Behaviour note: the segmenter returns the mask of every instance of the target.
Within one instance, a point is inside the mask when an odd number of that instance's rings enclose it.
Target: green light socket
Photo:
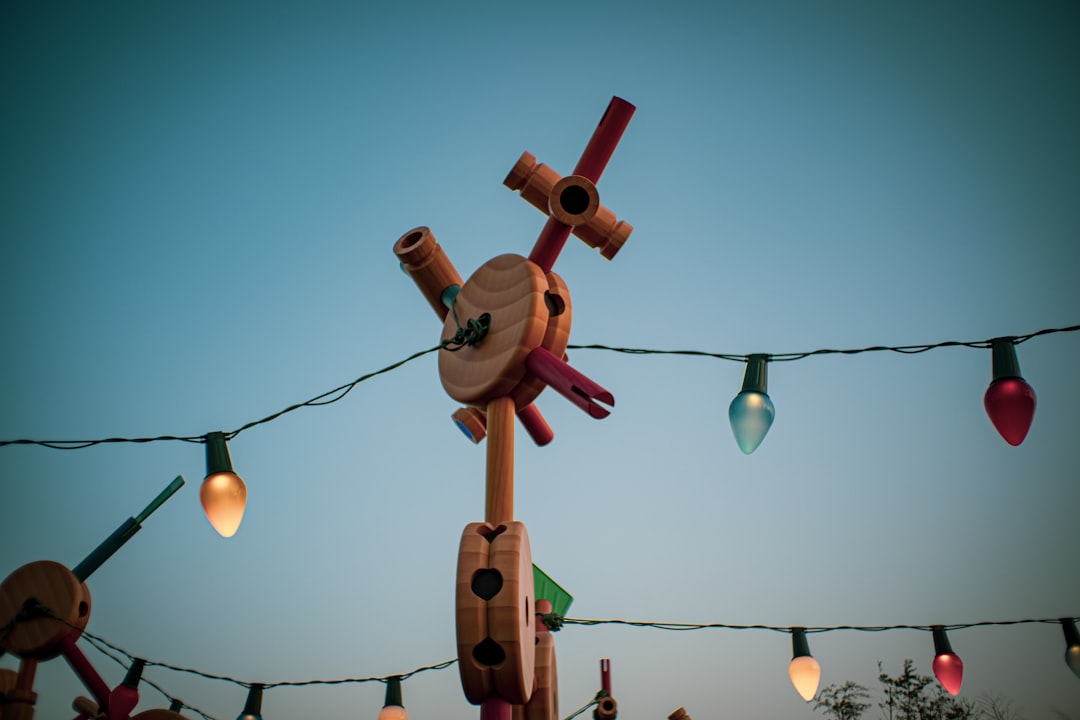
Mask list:
[[[742,392],[757,392],[767,395],[767,363],[770,356],[766,354],[752,354],[748,356],[742,387]]]

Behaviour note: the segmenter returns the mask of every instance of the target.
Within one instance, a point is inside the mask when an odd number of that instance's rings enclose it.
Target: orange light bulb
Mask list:
[[[810,702],[816,694],[820,680],[821,672],[820,665],[810,654],[805,628],[796,627],[792,628],[793,656],[788,669],[789,677],[798,694],[806,701]]]
[[[247,493],[245,483],[233,470],[224,432],[211,432],[206,437],[207,473],[200,490],[200,500],[207,517],[214,529],[225,538],[231,537],[237,532],[242,520],[246,504]]]

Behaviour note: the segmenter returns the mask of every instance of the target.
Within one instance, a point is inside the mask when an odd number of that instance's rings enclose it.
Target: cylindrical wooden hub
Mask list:
[[[614,213],[600,204],[597,190],[593,181],[583,176],[575,175],[563,177],[546,165],[537,162],[534,156],[525,151],[511,170],[503,184],[513,190],[520,190],[522,198],[544,213],[573,228],[573,234],[591,247],[598,248],[605,258],[612,259],[625,243],[634,229],[630,224],[617,219]],[[588,208],[584,213],[569,212],[577,208]],[[590,208],[595,203],[595,210]],[[586,206],[586,195],[589,199]]]
[[[600,206],[598,193],[594,184],[589,180],[580,176],[571,175],[562,178],[554,185],[549,195],[548,204],[550,214],[561,222],[574,227],[581,226],[591,221]]]

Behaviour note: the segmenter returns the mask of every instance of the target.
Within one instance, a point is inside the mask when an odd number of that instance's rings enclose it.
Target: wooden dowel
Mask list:
[[[515,409],[514,402],[508,395],[491,400],[487,406],[486,502],[485,511],[485,521],[495,525],[514,520],[514,429]]]

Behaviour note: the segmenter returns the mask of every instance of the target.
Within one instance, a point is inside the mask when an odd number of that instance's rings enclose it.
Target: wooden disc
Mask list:
[[[488,603],[488,623],[490,636],[505,653],[505,661],[493,667],[495,692],[512,704],[524,704],[529,701],[534,685],[535,651],[534,579],[529,539],[524,523],[515,521],[506,523],[506,531],[496,536],[492,542],[490,557],[491,566],[502,575],[502,588]]]
[[[0,629],[15,621],[0,648],[20,657],[31,657],[41,660],[55,658],[60,652],[59,641],[70,636],[77,637],[87,625],[90,613],[90,595],[88,590],[69,569],[59,563],[45,560],[32,562],[17,569],[0,584]],[[35,599],[51,612],[52,616],[36,616],[21,621],[17,617],[29,599]]]
[[[509,254],[495,257],[479,268],[466,282],[455,301],[456,321],[453,312],[447,314],[443,332],[443,339],[455,336],[458,321],[463,325],[487,312],[491,317],[490,330],[484,339],[475,346],[462,348],[455,352],[439,352],[440,379],[447,393],[456,400],[466,405],[485,406],[489,400],[507,395],[526,375],[525,359],[532,350],[540,346],[544,337],[549,313],[543,297],[548,285],[543,273],[538,266],[521,256]]]
[[[482,573],[489,568],[489,553],[491,544],[488,538],[496,531],[490,524],[474,522],[467,525],[462,534],[458,556],[456,594],[456,634],[459,660],[458,665],[464,693],[471,704],[479,704],[493,693],[493,681],[489,665],[483,662],[483,652],[478,659],[473,652],[488,638],[488,624],[487,601],[482,595],[488,593]]]

